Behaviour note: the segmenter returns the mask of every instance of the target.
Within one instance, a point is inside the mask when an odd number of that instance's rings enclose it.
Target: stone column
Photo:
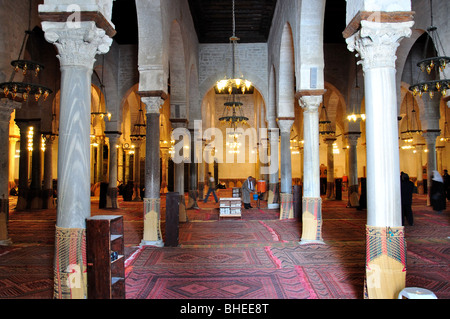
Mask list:
[[[198,196],[198,164],[196,161],[197,154],[196,153],[196,141],[197,135],[193,129],[190,129],[191,136],[190,151],[190,155],[191,161],[189,165],[189,196],[188,200],[187,209],[199,209],[197,202]]]
[[[124,159],[123,161],[124,156],[123,145],[120,144],[118,148],[117,147],[118,167],[118,173],[117,171],[118,176],[118,180],[120,183],[124,183],[125,182],[124,173]]]
[[[97,157],[96,161],[97,165],[96,169],[97,179],[95,182],[98,183],[99,189],[100,187],[100,183],[104,181],[103,178],[103,153],[104,141],[103,137],[97,137],[97,144],[98,142],[97,151]]]
[[[278,125],[280,129],[281,138],[280,143],[280,152],[282,155],[280,158],[280,167],[281,171],[280,186],[280,197],[281,201],[280,206],[280,220],[294,218],[293,204],[292,183],[292,174],[290,142],[290,135],[292,126],[294,122],[294,118],[278,118]]]
[[[53,196],[53,171],[52,167],[53,161],[53,144],[55,140],[55,135],[51,134],[45,134],[44,137],[45,142],[44,163],[44,170],[43,189],[42,194],[43,192],[42,207],[45,209],[52,209],[56,207],[55,202]]]
[[[168,168],[169,152],[169,148],[165,147],[161,149],[161,172],[162,176],[161,181],[161,190],[160,192],[164,194],[168,192],[168,187],[167,189],[168,181]]]
[[[18,140],[19,142],[19,138],[11,136],[9,138],[9,156],[10,160],[9,165],[9,183],[10,187],[15,185],[15,159],[14,161],[16,154],[16,144]]]
[[[402,38],[411,36],[412,21],[396,23],[385,23],[362,20],[360,30],[346,39],[350,51],[357,51],[361,58],[361,63],[363,67],[365,84],[367,171],[367,221],[366,232],[367,236],[366,277],[366,297],[370,299],[394,299],[405,286],[406,274],[406,246],[401,214],[400,175],[397,111],[396,68],[395,70],[396,51]],[[386,247],[381,250],[377,247]]]
[[[431,188],[433,171],[438,169],[437,168],[436,145],[436,140],[440,135],[440,130],[428,130],[423,133],[423,137],[425,138],[427,145],[428,152],[427,153],[427,191],[428,189],[427,196],[427,205],[431,207],[430,196],[430,192]]]
[[[0,153],[0,246],[12,245],[12,242],[8,235],[9,204],[9,189],[8,185],[9,179],[9,152],[5,150],[9,149],[9,130],[11,115],[15,108],[15,103],[8,101],[0,103],[0,144],[6,147]]]
[[[80,22],[78,28],[71,27],[64,22],[53,22],[43,21],[42,25],[46,40],[56,46],[60,63],[61,78],[60,112],[58,158],[58,199],[55,246],[54,283],[54,299],[83,299],[87,297],[86,264],[86,218],[91,216],[90,195],[90,135],[91,103],[91,79],[96,55],[107,53],[113,40],[101,29],[97,28],[95,21]]]
[[[40,122],[34,122],[32,125],[34,128],[32,157],[31,174],[30,194],[29,203],[31,209],[42,209],[42,152],[41,147],[42,139],[41,135]]]
[[[140,168],[140,161],[141,155],[140,157],[141,142],[140,140],[136,140],[135,142],[134,140],[134,168],[133,172],[134,176],[134,190],[135,188],[134,197],[133,201],[139,201],[141,200],[141,196],[140,192],[141,188],[141,184],[140,175],[141,177]],[[158,169],[159,167],[159,162],[158,164]]]
[[[185,195],[184,178],[185,168],[184,161],[178,163],[174,163],[174,192],[178,193],[180,197],[179,208],[179,220],[182,224],[188,221],[186,209]],[[183,128],[187,128],[187,120],[172,120],[172,129]],[[183,142],[182,137],[183,136],[179,136],[180,140],[175,140],[175,145]]]
[[[278,128],[269,128],[270,152],[270,164],[269,170],[272,174],[269,174],[269,180],[268,203],[268,209],[277,209],[280,207],[279,200],[279,138],[280,134]]]
[[[160,209],[161,205],[160,194],[160,130],[159,126],[160,120],[160,106],[165,102],[159,97],[142,97],[142,101],[146,106],[146,149],[145,172],[145,187],[144,210],[144,231],[143,238],[141,242],[141,246],[151,246],[162,247],[164,246],[161,229],[161,222]]]
[[[27,121],[22,121],[15,119],[16,123],[19,128],[20,132],[20,147],[19,170],[18,195],[18,198],[16,206],[16,211],[24,211],[27,207],[27,202],[29,190],[28,186],[29,164],[29,156],[27,144],[28,144],[28,128],[29,126]]]
[[[303,108],[304,122],[304,166],[302,216],[302,236],[300,244],[316,243],[323,244],[322,233],[322,200],[320,196],[320,172],[319,139],[319,108],[323,99],[322,95],[305,95],[300,98],[300,104]]]
[[[357,151],[358,140],[361,134],[360,132],[354,133],[349,132],[347,135],[347,139],[349,144],[348,155],[348,202],[347,207],[359,207],[359,197],[358,190],[359,186],[358,177]]]
[[[423,156],[424,144],[417,144],[415,145],[416,151],[416,155],[417,175],[417,184],[418,194],[424,195],[423,174]]]
[[[443,169],[444,169],[442,164],[443,160],[443,152],[445,148],[445,146],[439,145],[441,146],[436,146],[436,150],[437,166],[437,171],[441,173],[439,174],[443,174]]]
[[[334,170],[334,160],[333,145],[336,140],[337,139],[333,137],[329,137],[324,139],[324,141],[327,145],[327,187],[326,198],[329,200],[335,200],[335,191]]]
[[[108,187],[107,192],[106,208],[114,208],[112,209],[118,208],[118,147],[118,143],[120,138],[121,132],[105,132],[105,133],[109,140],[109,150],[110,154],[109,159],[109,183]]]

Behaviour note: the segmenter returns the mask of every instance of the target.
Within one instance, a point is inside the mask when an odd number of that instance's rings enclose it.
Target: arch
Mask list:
[[[280,49],[280,59],[278,79],[277,106],[278,106],[277,113],[277,117],[294,117],[295,115],[294,107],[295,99],[295,63],[294,44],[292,30],[290,24],[286,23],[283,30],[282,35]]]

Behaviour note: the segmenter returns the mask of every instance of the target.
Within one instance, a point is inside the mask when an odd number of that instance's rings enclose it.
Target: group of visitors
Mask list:
[[[255,191],[255,179],[251,176],[249,176],[244,182],[242,186],[242,200],[244,204],[244,209],[248,209],[252,208],[251,203],[251,198],[250,194]],[[215,191],[217,187],[218,188],[222,188],[220,183],[216,188],[215,184],[215,180],[211,173],[212,172],[208,172],[208,177],[207,181],[208,185],[208,191],[203,203],[207,203],[210,195],[211,195],[212,193],[217,204],[219,201]]]
[[[429,193],[430,203],[433,210],[442,213],[446,208],[446,201],[450,199],[450,176],[447,170],[444,170],[443,178],[438,171],[434,170],[431,175],[432,181]],[[414,226],[414,221],[412,209],[412,198],[415,187],[414,183],[409,179],[409,175],[401,171],[401,193],[402,215],[402,221],[404,226],[406,220],[410,226]]]

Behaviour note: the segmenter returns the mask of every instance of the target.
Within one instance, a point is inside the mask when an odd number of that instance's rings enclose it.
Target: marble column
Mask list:
[[[292,181],[292,166],[291,161],[290,138],[291,129],[294,122],[294,118],[278,118],[278,125],[280,129],[281,138],[280,141],[280,152],[282,155],[280,158],[280,167],[281,171],[280,186],[280,219],[290,219],[294,218],[293,204]]]
[[[269,131],[270,151],[269,176],[268,209],[277,209],[280,207],[279,200],[279,142],[280,132],[278,128],[270,128]]]
[[[43,186],[42,207],[45,209],[51,209],[56,208],[55,203],[53,196],[53,144],[55,140],[55,135],[51,134],[44,134],[45,145],[44,160],[44,171]]]
[[[346,136],[349,144],[348,155],[348,202],[347,207],[359,207],[359,197],[358,190],[359,186],[358,177],[357,149],[358,140],[362,134],[360,132],[354,133],[349,132]]]
[[[97,137],[97,143],[98,143],[96,156],[97,154],[96,163],[97,163],[96,170],[96,174],[97,178],[95,182],[97,183],[100,188],[100,183],[104,181],[103,178],[103,156],[104,138],[102,137]]]
[[[146,106],[146,148],[145,171],[145,187],[144,210],[144,229],[143,238],[141,242],[141,246],[149,246],[164,247],[161,229],[161,222],[160,209],[161,205],[160,192],[160,120],[160,106],[165,102],[159,97],[142,97],[142,101]]]
[[[190,129],[191,136],[190,151],[190,156],[191,160],[189,166],[189,195],[188,200],[187,209],[199,209],[197,202],[198,198],[198,164],[196,160],[197,156],[196,151],[196,141],[197,135],[194,129]]]
[[[169,152],[169,148],[164,146],[161,150],[161,175],[162,173],[161,180],[161,190],[160,192],[165,195],[168,191],[167,184],[168,186],[168,168]]]
[[[31,209],[42,209],[42,152],[41,147],[42,139],[40,125],[40,121],[36,122],[33,122],[32,125],[34,128],[32,157],[31,174],[30,194],[29,203]]]
[[[375,22],[362,20],[360,30],[346,39],[350,51],[357,51],[361,58],[360,62],[363,66],[365,86],[367,167],[367,185],[366,270],[365,290],[367,299],[394,299],[405,286],[406,276],[406,244],[401,212],[399,146],[398,138],[396,64],[396,51],[402,39],[411,35],[413,21],[396,23],[383,22]],[[381,251],[376,247],[387,247]]]
[[[334,161],[333,144],[335,143],[336,139],[335,137],[329,137],[324,139],[324,141],[327,146],[327,186],[326,199],[331,200],[335,200],[335,191],[334,170]]]
[[[114,132],[105,132],[106,136],[109,140],[109,153],[110,151],[109,160],[109,183],[107,191],[106,208],[111,208],[113,209],[118,208],[118,148],[118,144],[120,137],[121,133],[117,132],[113,133]]]
[[[45,39],[56,46],[60,63],[61,77],[60,110],[58,157],[58,199],[55,242],[54,286],[54,299],[83,299],[87,297],[86,262],[86,218],[91,216],[90,193],[90,136],[91,104],[91,81],[96,54],[106,54],[109,50],[112,40],[102,29],[96,27],[96,23],[92,21],[80,22],[78,28],[74,28],[63,22],[54,22],[42,21],[42,28],[45,34]]]
[[[16,120],[16,124],[19,128],[20,132],[20,147],[19,170],[18,195],[16,207],[16,211],[22,211],[27,209],[27,205],[29,189],[28,185],[29,165],[29,153],[27,145],[28,145],[28,129],[29,125],[27,121]]]
[[[125,182],[124,171],[124,156],[123,145],[122,147],[121,143],[117,149],[118,164],[118,179],[119,183],[123,183]]]
[[[9,147],[9,131],[11,115],[15,108],[15,103],[8,101],[0,101],[0,144],[6,146],[0,154],[0,246],[7,246],[13,244],[8,234],[9,204],[9,189],[8,185],[9,179],[9,162],[10,160],[8,151],[6,151]]]
[[[20,138],[11,136],[9,138],[9,156],[10,160],[9,165],[9,187],[11,187],[16,185],[15,178],[15,171],[16,171],[15,167],[16,145]]]
[[[430,193],[432,182],[433,171],[438,169],[437,168],[436,143],[436,139],[440,136],[440,130],[428,130],[423,133],[423,137],[425,138],[427,145],[428,152],[427,153],[427,191],[428,189],[427,196],[427,205],[431,207]]]
[[[139,201],[141,200],[141,196],[140,192],[141,188],[141,183],[140,176],[141,178],[140,165],[141,157],[140,153],[141,147],[141,142],[140,140],[136,140],[133,142],[134,146],[134,167],[133,171],[134,177],[133,179],[134,183],[134,196],[133,201]],[[158,167],[159,169],[159,164]]]
[[[416,185],[417,183],[418,194],[424,195],[423,172],[423,158],[424,144],[417,144],[415,145],[416,151],[416,155],[417,175],[417,180]]]
[[[303,130],[304,134],[304,167],[302,211],[302,236],[300,244],[305,244],[314,243],[323,244],[322,233],[322,200],[320,194],[320,167],[319,144],[319,109],[323,99],[322,95],[305,95],[300,97],[300,104],[303,109],[304,122],[304,126]]]
[[[185,164],[183,160],[179,163],[174,162],[174,192],[178,193],[180,197],[179,208],[179,222],[184,223],[188,221],[188,218],[186,210],[185,192],[185,188],[184,184],[185,184],[184,178],[185,174]],[[187,128],[187,120],[177,120],[172,122],[172,129],[183,128]],[[183,143],[183,136],[178,136],[179,139],[175,139],[175,146],[179,143]]]

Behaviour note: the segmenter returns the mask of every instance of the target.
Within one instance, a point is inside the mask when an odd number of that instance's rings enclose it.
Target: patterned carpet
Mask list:
[[[171,248],[139,247],[143,232],[142,213],[142,202],[119,202],[120,210],[106,210],[98,208],[98,199],[92,198],[92,215],[124,215],[126,258],[126,299],[363,299],[366,212],[344,207],[347,201],[323,201],[323,237],[326,245],[298,245],[301,235],[301,221],[293,220],[279,221],[277,211],[267,210],[263,201],[261,207],[243,210],[243,219],[219,220],[218,205],[213,202],[199,203],[200,209],[187,211],[189,222],[180,224],[179,247]],[[53,281],[53,251],[56,214],[55,210],[15,212],[12,200],[9,227],[9,234],[14,245],[0,248],[0,299],[52,299]],[[426,206],[426,197],[415,195],[413,207],[415,218],[415,226],[406,226],[407,252],[407,287],[423,287],[432,291],[441,299],[450,299],[450,214],[450,209],[439,215]],[[163,196],[161,216],[163,235],[165,226],[165,204]]]

